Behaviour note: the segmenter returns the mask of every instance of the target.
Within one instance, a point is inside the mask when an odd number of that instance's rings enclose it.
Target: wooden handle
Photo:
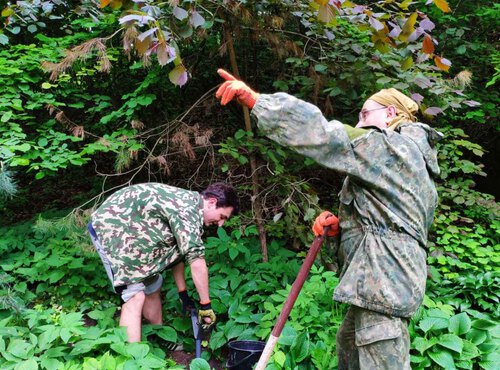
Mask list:
[[[325,227],[323,236],[315,238],[292,286],[291,290],[275,325],[267,342],[263,352],[254,370],[264,370],[277,342],[292,309],[314,262],[324,240],[330,228],[330,226]]]

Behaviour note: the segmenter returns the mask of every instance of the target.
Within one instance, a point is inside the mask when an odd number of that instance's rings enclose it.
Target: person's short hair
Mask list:
[[[218,201],[216,204],[217,208],[232,207],[233,209],[232,214],[233,216],[239,214],[239,201],[235,189],[231,185],[221,182],[210,184],[204,191],[200,192],[204,199],[210,198],[214,198]]]

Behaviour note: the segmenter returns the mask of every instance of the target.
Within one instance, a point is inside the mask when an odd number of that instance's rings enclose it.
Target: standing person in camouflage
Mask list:
[[[161,274],[164,269],[171,269],[184,310],[194,308],[194,303],[187,294],[184,273],[185,263],[190,265],[192,277],[200,299],[199,322],[207,328],[215,323],[216,317],[210,305],[208,278],[208,271],[204,256],[205,251],[202,239],[203,226],[217,225],[221,227],[230,216],[238,213],[239,207],[237,196],[233,188],[225,183],[215,183],[200,193],[158,183],[144,183],[123,188],[110,196],[92,215],[92,220],[88,227],[91,237],[116,292],[121,295],[123,303],[121,310],[120,326],[126,326],[129,342],[141,341],[141,324],[142,316],[152,324],[161,325],[163,321],[160,292],[163,279]]]
[[[218,73],[226,80],[216,93],[223,106],[234,98],[251,109],[262,132],[273,140],[313,159],[318,163],[346,175],[340,197],[339,220],[329,212],[324,212],[316,219],[313,229],[316,235],[321,234],[325,225],[334,224],[332,235],[336,232],[338,221],[340,228],[340,245],[335,253],[340,269],[340,281],[334,292],[334,300],[351,304],[337,335],[337,351],[340,369],[410,369],[408,322],[423,300],[426,280],[426,246],[428,232],[438,200],[433,178],[440,173],[434,144],[442,136],[427,125],[416,122],[414,115],[419,109],[415,102],[395,89],[386,89],[370,97],[363,105],[356,128],[335,121],[327,121],[317,107],[284,93],[270,95],[258,94],[223,70]]]

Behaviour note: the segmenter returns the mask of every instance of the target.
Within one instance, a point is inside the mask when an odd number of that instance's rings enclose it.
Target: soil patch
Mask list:
[[[177,364],[186,366],[188,369],[188,367],[190,363],[195,357],[195,353],[191,353],[182,351],[173,351],[175,352],[170,352],[169,355]],[[209,362],[211,369],[221,370],[225,369],[225,364],[215,359],[211,359]]]

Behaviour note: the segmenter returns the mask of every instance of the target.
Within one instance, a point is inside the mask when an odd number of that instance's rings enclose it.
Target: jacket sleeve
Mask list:
[[[360,171],[351,140],[362,135],[368,134],[371,130],[359,129],[345,125],[338,121],[327,121],[319,109],[315,106],[285,93],[277,93],[272,95],[262,94],[252,110],[253,115],[257,118],[259,128],[266,136],[280,144],[289,147],[303,155],[311,158],[320,164],[344,174],[359,177]]]

